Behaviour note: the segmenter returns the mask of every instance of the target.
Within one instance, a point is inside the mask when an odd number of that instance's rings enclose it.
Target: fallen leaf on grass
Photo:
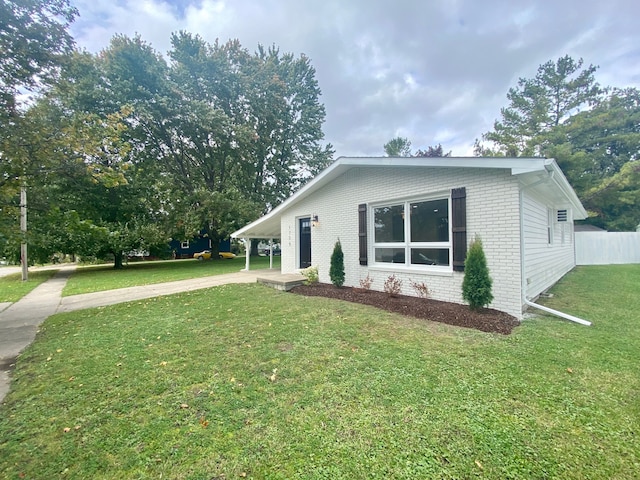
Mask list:
[[[180,406],[181,409],[188,409],[189,407],[189,405],[185,403],[182,403]]]
[[[571,368],[567,368],[567,372],[569,373],[573,373],[573,370]]]
[[[201,418],[200,418],[199,422],[202,427],[205,428],[209,425],[209,421],[203,417]]]
[[[476,460],[475,459],[475,463],[482,471],[483,469],[483,467],[480,461]]]

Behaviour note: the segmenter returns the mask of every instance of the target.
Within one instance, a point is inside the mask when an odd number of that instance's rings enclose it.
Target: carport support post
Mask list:
[[[250,263],[251,243],[251,239],[247,238],[243,239],[245,244],[246,256],[245,271],[249,271],[250,269]]]
[[[269,242],[270,260],[270,269],[273,269],[273,254],[274,256],[273,249],[273,239],[270,239]]]

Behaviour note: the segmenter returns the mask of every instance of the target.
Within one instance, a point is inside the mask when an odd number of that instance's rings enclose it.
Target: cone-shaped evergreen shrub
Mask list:
[[[464,277],[462,287],[462,295],[464,300],[468,302],[471,309],[476,310],[490,304],[493,299],[492,290],[492,281],[489,275],[489,271],[482,243],[479,237],[476,237],[470,246],[464,265]]]
[[[341,246],[340,240],[338,240],[335,245],[331,258],[330,272],[329,273],[331,281],[333,285],[339,288],[343,286],[345,280],[344,261],[344,257],[343,252]]]

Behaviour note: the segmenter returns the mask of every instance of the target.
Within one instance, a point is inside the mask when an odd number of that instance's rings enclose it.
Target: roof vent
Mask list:
[[[562,210],[557,210],[557,222],[559,223],[563,223],[568,221],[568,213],[567,209],[560,209]]]

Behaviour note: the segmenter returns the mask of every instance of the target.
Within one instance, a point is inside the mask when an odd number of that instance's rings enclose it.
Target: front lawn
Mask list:
[[[135,286],[182,280],[207,276],[238,272],[245,267],[245,257],[238,257],[234,259],[215,259],[200,261],[194,259],[182,260],[156,261],[130,263],[117,271],[112,265],[104,265],[79,267],[67,283],[63,292],[63,296],[68,296]],[[251,270],[269,268],[269,257],[259,256],[251,258],[250,266]],[[274,268],[280,268],[280,257],[274,257]]]
[[[408,318],[349,303],[278,292],[256,284],[227,286],[50,317],[42,326],[37,339],[19,358],[11,390],[0,409],[0,478],[170,478],[174,479],[249,478],[344,478],[481,478],[636,479],[640,470],[640,361],[640,323],[637,312],[637,286],[640,282],[640,265],[613,267],[580,267],[560,284],[548,305],[594,321],[592,328],[549,317],[526,321],[507,337]]]

